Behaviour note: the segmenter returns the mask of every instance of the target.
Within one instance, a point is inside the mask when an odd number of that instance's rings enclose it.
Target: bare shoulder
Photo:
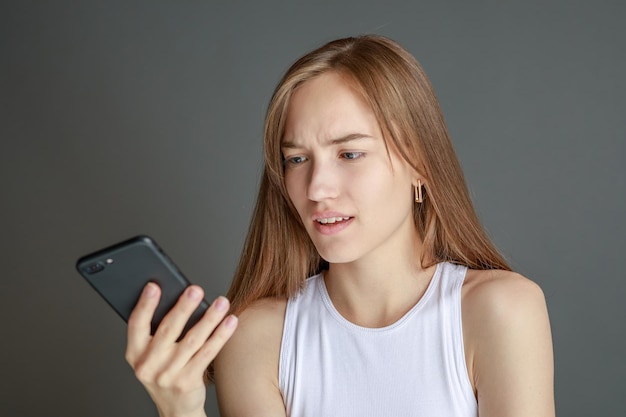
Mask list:
[[[269,298],[265,298],[256,301],[246,308],[243,312],[239,314],[239,322],[237,330],[226,345],[224,351],[229,351],[245,353],[248,350],[254,350],[256,358],[261,359],[260,354],[266,354],[262,358],[263,360],[277,359],[279,353],[286,305],[286,299]]]
[[[243,311],[239,316],[240,325],[244,332],[268,331],[272,329],[276,330],[276,328],[280,329],[282,334],[282,329],[287,301],[286,299],[274,298],[264,298],[254,302]]]
[[[541,289],[537,284],[517,273],[497,270],[489,271],[468,270],[462,293],[462,311],[465,352],[469,375],[477,396],[482,416],[554,416],[552,339],[545,298]]]
[[[513,343],[513,339],[523,336],[525,332],[540,332],[549,335],[549,323],[545,298],[541,289],[537,284],[521,275],[510,271],[494,270],[481,271],[477,270],[469,270],[462,290],[462,308],[463,326],[466,349],[466,355],[470,355],[475,364],[481,354],[497,349],[498,344]]]
[[[468,270],[465,282],[463,286],[463,304],[472,312],[486,314],[498,314],[499,318],[503,312],[507,316],[514,314],[521,308],[524,310],[538,308],[545,309],[545,298],[541,289],[535,282],[515,272],[499,270]]]
[[[282,336],[282,330],[286,305],[286,300],[282,299],[267,298],[258,300],[245,309],[239,316],[238,328],[217,357],[215,363],[216,378],[222,373],[228,373],[237,368],[252,367],[256,369],[268,366],[272,368],[277,364]],[[255,353],[251,356],[247,353]]]
[[[217,357],[214,364],[216,389],[221,416],[235,416],[261,415],[275,416],[284,415],[285,411],[278,385],[278,366],[283,325],[286,306],[286,299],[267,299],[257,300],[240,314],[238,328]],[[246,402],[240,399],[246,397]]]

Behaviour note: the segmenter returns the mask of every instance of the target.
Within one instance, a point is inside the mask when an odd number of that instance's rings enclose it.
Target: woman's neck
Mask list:
[[[397,321],[419,301],[428,287],[435,270],[435,266],[423,269],[420,262],[421,244],[417,243],[389,253],[377,253],[349,263],[331,264],[324,276],[326,287],[334,306],[343,317],[355,324],[365,327],[384,327]]]

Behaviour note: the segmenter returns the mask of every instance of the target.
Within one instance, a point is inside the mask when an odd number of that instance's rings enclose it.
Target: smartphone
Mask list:
[[[127,322],[130,315],[147,283],[154,282],[161,287],[161,297],[150,327],[153,335],[161,321],[190,283],[154,240],[147,236],[138,236],[81,257],[76,264],[77,270],[123,319]],[[179,339],[201,318],[209,306],[205,299],[200,304],[190,318]]]

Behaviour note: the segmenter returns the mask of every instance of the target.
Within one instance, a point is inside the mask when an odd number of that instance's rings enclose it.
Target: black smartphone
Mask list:
[[[161,298],[153,317],[151,329],[153,335],[163,318],[174,305],[180,296],[190,283],[154,240],[147,236],[138,236],[119,243],[82,257],[76,263],[77,270],[123,319],[127,321],[141,294],[148,282],[154,282],[161,287]],[[205,299],[200,304],[187,323],[179,339],[201,318],[209,306]]]

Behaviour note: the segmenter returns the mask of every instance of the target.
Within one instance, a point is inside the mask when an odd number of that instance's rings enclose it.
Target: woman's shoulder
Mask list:
[[[264,298],[254,302],[239,314],[239,323],[236,331],[218,355],[214,363],[216,388],[222,414],[247,414],[284,415],[284,407],[278,387],[278,366],[286,300],[275,298]],[[241,401],[242,395],[247,401]]]
[[[282,336],[282,332],[287,300],[282,298],[263,298],[255,301],[246,308],[239,316],[241,335],[248,341],[257,339],[261,342],[271,336],[272,340],[279,343]]]
[[[281,298],[263,298],[253,302],[242,311],[239,315],[239,321],[238,328],[232,338],[232,343],[236,345],[240,344],[244,346],[248,346],[252,345],[257,347],[266,346],[274,351],[280,343],[287,301],[288,300]]]
[[[286,298],[280,298],[268,297],[256,300],[246,307],[239,315],[241,320],[274,320],[278,318],[282,319],[286,308],[287,300]]]
[[[552,347],[550,326],[545,298],[542,290],[537,284],[522,275],[508,271],[494,270],[486,271],[468,270],[462,292],[462,304],[463,334],[468,372],[474,388],[480,395],[484,408],[505,409],[514,405],[515,409],[525,410],[529,406],[522,403],[533,398],[541,410],[549,410],[551,406],[549,393],[552,382]],[[529,388],[533,386],[529,380],[546,392],[539,402]],[[529,411],[526,415],[545,415],[534,413]],[[506,390],[502,390],[502,386],[507,386]]]
[[[469,336],[485,337],[487,332],[506,337],[507,332],[503,332],[504,329],[511,329],[517,326],[523,328],[544,322],[547,317],[547,309],[544,294],[540,287],[533,281],[515,272],[500,270],[468,270],[462,291],[462,306],[464,327]],[[540,316],[541,320],[537,321]]]
[[[542,294],[539,286],[532,280],[516,272],[496,269],[492,270],[482,270],[468,269],[464,284],[464,292],[471,296],[490,295],[504,295],[514,293],[519,295],[519,292],[526,293]]]
[[[499,317],[508,316],[522,310],[545,307],[545,298],[542,290],[536,283],[520,274],[515,272],[502,270],[476,270],[468,269],[462,291],[464,311],[480,314],[481,316],[486,315]]]
[[[232,352],[234,357],[240,360],[252,353],[251,357],[255,358],[256,365],[273,364],[278,362],[286,304],[286,300],[278,298],[264,298],[255,301],[244,309],[239,315],[238,328],[225,347],[226,351]]]

